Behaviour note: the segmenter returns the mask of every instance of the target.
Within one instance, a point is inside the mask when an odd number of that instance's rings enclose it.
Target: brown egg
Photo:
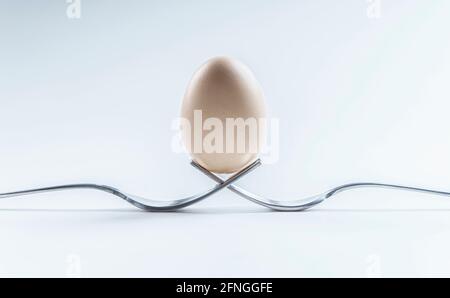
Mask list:
[[[265,107],[263,94],[259,85],[250,69],[237,60],[226,57],[218,57],[209,60],[195,73],[187,89],[182,105],[181,115],[182,119],[182,132],[185,145],[193,160],[212,172],[219,173],[232,173],[240,170],[257,158],[265,137]]]

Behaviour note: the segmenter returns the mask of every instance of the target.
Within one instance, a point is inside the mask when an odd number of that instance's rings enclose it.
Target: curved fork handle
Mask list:
[[[233,183],[237,181],[261,165],[260,159],[258,159],[237,173],[228,178],[227,180],[219,182],[217,185],[210,189],[201,193],[185,198],[168,201],[148,199],[133,195],[128,194],[117,189],[109,186],[93,184],[76,184],[56,186],[18,191],[6,193],[0,193],[0,198],[7,198],[42,193],[75,189],[90,189],[102,191],[112,194],[145,211],[173,211],[181,209],[201,201],[218,192],[224,189]]]

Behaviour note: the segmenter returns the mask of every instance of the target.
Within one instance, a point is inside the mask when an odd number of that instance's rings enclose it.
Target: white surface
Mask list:
[[[449,250],[450,202],[444,202],[437,198],[392,195],[398,208],[377,208],[375,192],[383,196],[390,196],[386,191],[369,191],[365,190],[337,197],[321,207],[305,213],[274,213],[239,201],[230,196],[223,195],[181,213],[144,213],[128,207],[125,203],[108,201],[108,195],[93,202],[91,194],[78,193],[80,202],[57,195],[49,199],[53,206],[51,210],[42,207],[43,201],[30,204],[34,209],[29,209],[30,202],[18,204],[9,204],[0,211],[1,222],[0,233],[2,239],[1,254],[2,276],[13,276],[154,277],[312,277],[349,276],[353,277],[450,276],[450,265],[447,256]],[[72,203],[69,210],[57,208],[66,203]],[[103,207],[99,208],[85,209],[94,205]],[[431,208],[420,208],[427,203]],[[55,198],[67,201],[58,203]],[[413,204],[414,208],[401,207]],[[357,201],[365,201],[366,208],[360,207],[365,204]],[[83,204],[83,209],[75,207]]]
[[[153,198],[177,197],[194,193],[211,186],[211,182],[189,166],[187,156],[171,152],[171,122],[178,114],[184,90],[194,70],[209,57],[224,54],[236,57],[251,67],[264,90],[270,114],[280,120],[280,158],[277,163],[260,168],[240,182],[241,186],[268,196],[302,198],[351,181],[387,182],[449,190],[450,148],[449,130],[450,62],[450,2],[445,0],[382,1],[381,19],[370,19],[366,13],[368,3],[362,0],[274,1],[82,1],[82,19],[67,20],[65,1],[0,1],[0,191],[76,182],[91,182],[112,185],[129,192]],[[0,202],[0,272],[5,276],[113,276],[396,276],[450,275],[449,248],[450,203],[448,199],[394,191],[365,189],[343,194],[310,213],[271,213],[240,201],[230,194],[223,193],[181,214],[148,214],[140,212],[110,196],[93,192],[56,193]]]

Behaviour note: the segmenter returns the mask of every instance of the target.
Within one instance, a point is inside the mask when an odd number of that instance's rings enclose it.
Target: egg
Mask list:
[[[266,111],[263,93],[260,86],[251,70],[238,60],[228,57],[217,57],[209,60],[196,71],[188,86],[182,103],[181,114],[182,123],[181,128],[184,145],[193,160],[211,172],[220,173],[235,173],[257,159],[265,139]]]

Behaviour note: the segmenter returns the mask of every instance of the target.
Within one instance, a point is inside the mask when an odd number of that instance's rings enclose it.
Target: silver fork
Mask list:
[[[117,189],[109,186],[93,184],[76,184],[56,186],[26,190],[0,194],[0,199],[5,198],[28,195],[47,192],[60,191],[74,189],[92,189],[107,192],[123,199],[133,205],[146,211],[173,211],[181,209],[201,201],[218,192],[226,188],[238,195],[252,202],[276,211],[303,211],[308,209],[321,203],[327,199],[341,192],[356,188],[371,187],[386,188],[403,190],[427,193],[437,195],[450,196],[450,192],[441,191],[400,185],[366,182],[347,184],[339,186],[320,194],[303,199],[287,201],[271,199],[260,196],[250,192],[234,184],[237,181],[262,164],[259,159],[225,180],[219,176],[209,171],[197,163],[192,160],[191,165],[202,172],[213,180],[219,184],[212,188],[199,194],[185,198],[169,201],[152,200],[133,195],[128,194]]]
[[[0,198],[6,198],[49,192],[76,189],[90,189],[107,192],[120,198],[137,207],[146,211],[174,211],[191,205],[201,201],[218,192],[224,189],[228,186],[237,181],[261,165],[260,159],[258,159],[240,171],[225,180],[221,180],[217,185],[210,189],[201,193],[186,198],[169,201],[152,200],[133,195],[128,194],[113,187],[103,185],[91,184],[76,184],[56,186],[18,191],[6,193],[0,193]]]
[[[331,189],[323,193],[303,199],[287,201],[285,200],[278,200],[266,198],[250,192],[240,187],[233,184],[228,185],[227,188],[236,194],[252,202],[276,211],[304,211],[321,203],[327,199],[341,192],[356,188],[371,187],[385,188],[402,190],[420,192],[445,196],[450,196],[450,192],[441,191],[422,188],[390,184],[366,182],[359,183],[354,183],[342,185]],[[222,178],[196,163],[192,160],[191,165],[202,172],[213,180],[218,183],[225,182]]]

